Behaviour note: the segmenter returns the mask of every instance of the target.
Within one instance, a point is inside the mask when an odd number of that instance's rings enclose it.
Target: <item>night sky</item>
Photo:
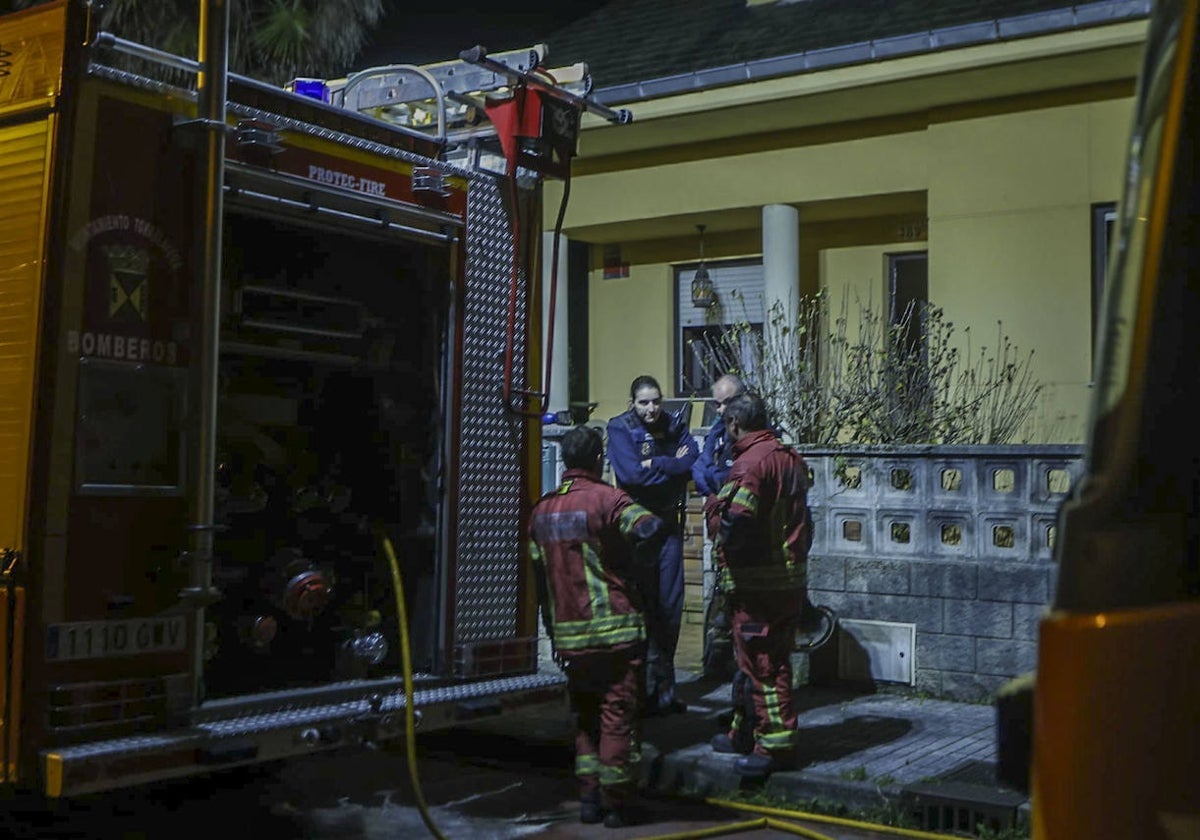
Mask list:
[[[355,69],[394,63],[424,64],[456,58],[459,52],[481,43],[492,53],[531,46],[551,33],[585,16],[592,10],[604,5],[604,0],[528,0],[524,2],[459,2],[440,0],[405,0],[394,2],[381,30],[355,63]],[[548,61],[553,66],[552,52]]]

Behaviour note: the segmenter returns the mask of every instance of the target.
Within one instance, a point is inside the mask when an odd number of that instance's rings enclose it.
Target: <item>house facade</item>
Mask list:
[[[1149,3],[1109,0],[1072,6],[1041,0],[994,3],[804,0],[712,0],[633,2],[617,0],[548,40],[553,66],[587,58],[601,102],[632,111],[633,123],[617,127],[585,115],[562,234],[569,243],[559,289],[570,298],[569,339],[557,338],[556,358],[569,346],[571,400],[596,402],[595,417],[610,417],[626,408],[628,382],[643,372],[659,377],[668,398],[706,392],[714,367],[704,356],[705,336],[731,322],[769,323],[772,304],[794,308],[797,296],[825,291],[834,310],[866,308],[894,321],[910,302],[928,301],[943,310],[964,353],[997,348],[1000,330],[1022,354],[1033,350],[1032,372],[1046,387],[1020,438],[1029,442],[1080,442],[1089,403],[1095,315],[1106,255],[1107,228],[1120,188]],[[702,251],[718,304],[694,306],[690,288]],[[563,187],[549,185],[544,206],[546,230],[553,230]]]

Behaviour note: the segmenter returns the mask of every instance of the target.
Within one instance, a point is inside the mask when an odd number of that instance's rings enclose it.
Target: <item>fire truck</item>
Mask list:
[[[535,597],[521,538],[529,508],[540,492],[540,418],[549,397],[541,382],[540,224],[543,178],[566,177],[582,111],[628,120],[586,98],[586,67],[565,68],[548,82],[540,49],[489,56],[480,48],[445,66],[379,68],[332,81],[301,79],[283,89],[227,73],[227,21],[204,4],[199,61],[172,56],[96,30],[92,2],[62,0],[0,18],[0,759],[0,782],[54,797],[72,796],[402,736],[411,720],[421,732],[566,698],[562,675],[538,671]]]

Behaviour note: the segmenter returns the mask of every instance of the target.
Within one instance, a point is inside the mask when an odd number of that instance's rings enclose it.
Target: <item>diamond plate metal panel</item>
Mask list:
[[[510,223],[503,201],[503,182],[485,175],[475,175],[469,186],[466,279],[462,357],[462,416],[457,420],[460,430],[459,516],[450,526],[457,529],[456,585],[453,596],[455,644],[513,637],[517,633],[516,620],[520,547],[519,518],[523,479],[524,423],[506,411],[501,399],[512,258]],[[527,341],[523,329],[516,329],[512,391],[526,388]],[[517,303],[517,325],[524,324],[528,304],[523,276]]]

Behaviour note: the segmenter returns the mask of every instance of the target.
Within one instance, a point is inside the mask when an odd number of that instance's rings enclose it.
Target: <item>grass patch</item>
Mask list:
[[[863,808],[849,807],[842,803],[831,800],[818,798],[795,800],[779,794],[760,789],[735,791],[721,794],[716,798],[747,805],[834,817],[887,827],[914,829],[922,829],[921,825],[913,815],[901,809],[896,802],[882,801],[876,806]],[[980,840],[1029,840],[1030,834],[1027,826],[995,830],[981,825],[976,836]]]
[[[839,772],[839,777],[844,780],[851,781],[865,781],[869,778],[866,766],[860,765],[854,768],[843,770]]]

